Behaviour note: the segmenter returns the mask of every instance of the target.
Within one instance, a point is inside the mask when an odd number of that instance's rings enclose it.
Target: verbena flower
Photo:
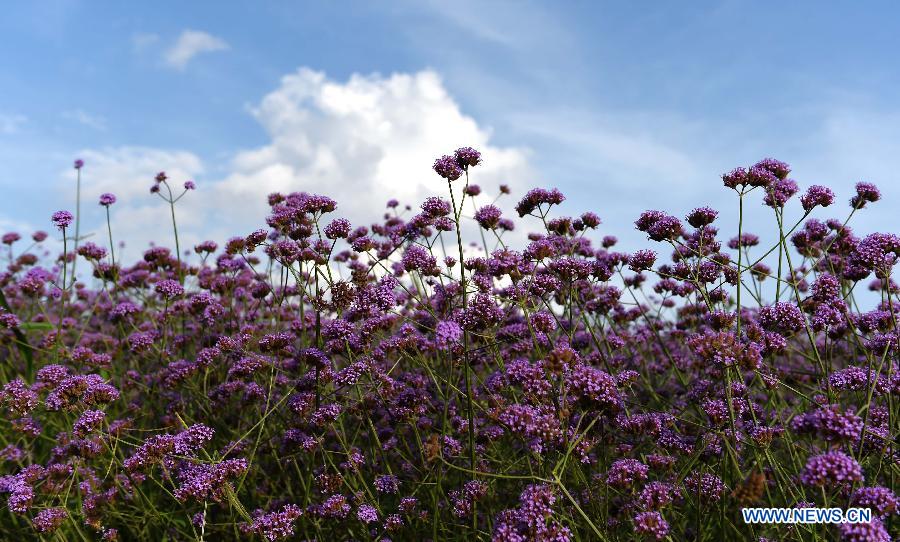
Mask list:
[[[69,226],[74,219],[73,215],[69,212],[64,210],[53,213],[51,219],[54,224],[58,229],[63,230]]]

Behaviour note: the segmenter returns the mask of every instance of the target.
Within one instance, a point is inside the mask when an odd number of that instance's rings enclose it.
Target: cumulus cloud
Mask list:
[[[149,189],[154,183],[153,179],[159,171],[165,171],[173,180],[183,182],[203,174],[205,170],[200,158],[187,151],[161,149],[142,147],[117,147],[82,151],[79,156],[86,162],[82,180],[83,210],[87,227],[96,226],[95,236],[102,241],[106,236],[105,216],[100,211],[97,202],[100,194],[109,192],[117,195],[118,203],[111,208],[111,221],[116,243],[125,240],[127,249],[142,250],[152,242],[175,247],[169,206],[157,196],[150,194]],[[198,222],[199,216],[187,209],[179,208],[178,224],[190,231],[189,238],[194,239],[204,232],[204,224]],[[66,189],[70,189],[76,173],[70,169],[65,174]],[[137,252],[131,252],[129,257],[136,257]]]
[[[178,70],[184,70],[189,62],[196,56],[203,53],[227,50],[230,46],[223,40],[205,32],[193,30],[184,30],[179,37],[173,46],[166,51],[164,58],[167,65]]]
[[[353,75],[345,84],[328,80],[323,73],[303,69],[283,79],[279,88],[265,97],[252,111],[272,139],[266,146],[238,153],[233,163],[233,171],[219,187],[225,199],[246,199],[260,192],[298,190],[327,192],[340,201],[344,212],[356,217],[375,217],[391,197],[412,203],[444,190],[441,179],[431,172],[430,166],[437,154],[467,145],[479,147],[487,158],[477,173],[477,182],[495,186],[502,182],[516,182],[530,175],[524,150],[511,148],[499,148],[490,144],[490,132],[465,115],[446,91],[438,75],[430,71],[386,77]],[[261,209],[247,209],[253,214]]]
[[[446,183],[430,170],[436,156],[468,144],[481,150],[486,159],[473,173],[473,180],[493,195],[503,183],[517,188],[532,184],[535,175],[524,149],[492,145],[490,131],[462,112],[434,71],[388,75],[354,75],[344,82],[331,80],[323,73],[304,68],[281,79],[280,85],[249,110],[268,135],[265,145],[237,152],[221,178],[205,178],[202,160],[189,152],[132,147],[84,151],[86,193],[114,192],[120,199],[114,211],[115,228],[121,228],[120,238],[129,239],[132,246],[144,247],[149,240],[167,241],[171,235],[167,205],[147,192],[157,171],[164,169],[177,187],[187,179],[197,179],[198,189],[179,202],[177,209],[182,248],[207,238],[220,240],[264,226],[267,193],[302,191],[329,195],[338,201],[338,213],[363,226],[380,219],[388,199],[395,198],[415,206],[429,195],[446,195]]]

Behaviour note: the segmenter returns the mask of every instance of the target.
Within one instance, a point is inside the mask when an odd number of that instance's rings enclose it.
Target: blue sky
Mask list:
[[[724,212],[734,203],[717,179],[721,172],[771,155],[791,163],[799,185],[828,184],[839,194],[839,205],[821,216],[844,216],[853,184],[862,179],[881,185],[886,198],[856,222],[862,232],[891,228],[900,190],[895,174],[900,164],[899,39],[891,22],[899,16],[897,5],[806,2],[477,3],[403,2],[96,2],[59,0],[9,4],[0,23],[0,185],[4,192],[0,226],[47,228],[51,211],[72,206],[71,159],[84,155],[87,199],[108,188],[121,195],[116,220],[134,225],[121,231],[141,236],[155,220],[148,193],[151,171],[162,168],[198,180],[197,207],[186,207],[186,229],[197,238],[241,233],[263,221],[241,212],[244,198],[261,200],[270,187],[320,191],[358,199],[345,208],[361,221],[376,219],[395,182],[399,190],[424,178],[406,193],[412,200],[428,194],[430,160],[460,144],[480,144],[487,149],[484,183],[511,182],[520,196],[530,185],[559,186],[569,198],[565,211],[594,210],[604,218],[606,232],[637,242],[630,222],[645,208],[663,208],[682,215],[693,206],[712,204]],[[384,162],[409,148],[410,140],[420,143],[401,165]],[[345,162],[362,157],[380,167],[347,166]],[[330,164],[339,164],[333,180],[321,172]],[[353,90],[349,103],[333,94]]]

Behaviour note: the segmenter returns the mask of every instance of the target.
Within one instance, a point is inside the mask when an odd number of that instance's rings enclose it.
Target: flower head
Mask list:
[[[482,207],[475,212],[474,218],[483,229],[494,229],[498,224],[501,218],[502,213],[501,213],[500,209],[493,205],[487,205]]]
[[[464,170],[470,167],[478,165],[481,161],[481,153],[471,147],[463,147],[455,150],[454,157],[459,167]]]
[[[832,204],[834,200],[834,193],[827,187],[816,185],[812,185],[801,198],[801,203],[805,211],[808,212],[817,206],[826,207]]]
[[[686,218],[687,222],[693,227],[698,228],[708,225],[715,221],[718,215],[717,211],[709,207],[699,207],[701,208],[696,208],[689,213]]]
[[[849,483],[863,481],[863,475],[862,468],[856,460],[840,451],[832,451],[809,458],[801,475],[801,481],[807,486],[827,486],[831,487],[835,485],[841,486]]]
[[[63,210],[55,212],[52,216],[51,219],[54,224],[58,229],[63,230],[69,226],[74,219],[73,215],[70,212]]]
[[[433,167],[434,171],[440,176],[450,181],[453,181],[457,179],[462,175],[463,171],[454,156],[445,155],[435,161]]]
[[[873,184],[864,182],[856,183],[856,195],[851,198],[850,203],[853,208],[861,208],[865,207],[866,203],[872,202],[876,202],[881,199],[881,194],[878,188]]]

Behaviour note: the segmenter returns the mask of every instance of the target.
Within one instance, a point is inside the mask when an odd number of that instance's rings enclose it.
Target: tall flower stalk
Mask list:
[[[168,203],[170,210],[171,219],[176,249],[176,256],[178,263],[178,280],[183,286],[185,278],[185,270],[183,265],[177,224],[175,212],[175,204],[189,191],[195,189],[195,183],[189,180],[185,182],[183,191],[177,196],[175,196],[165,172],[159,172],[155,178],[155,183],[151,188],[151,193],[155,193]],[[167,193],[163,194],[160,187],[164,187]]]
[[[111,264],[114,275],[116,272],[115,249],[112,233],[110,210],[110,206],[117,202],[114,194],[108,193],[103,193],[99,199],[99,204],[104,207],[107,226],[110,251]]]
[[[468,297],[465,270],[465,262],[460,219],[462,214],[466,190],[469,185],[469,168],[478,165],[481,161],[480,153],[470,147],[457,149],[453,156],[443,156],[434,163],[433,170],[446,179],[451,200],[458,252],[459,279],[462,301],[462,311],[468,310]],[[472,379],[472,369],[469,356],[469,331],[464,324],[462,333],[463,345],[464,385],[466,398],[467,432],[471,474],[473,479],[477,478],[477,463],[475,439],[474,394]],[[456,201],[453,188],[453,181],[459,179],[464,173],[466,181],[458,207]],[[473,525],[477,527],[477,515],[473,512]]]
[[[80,230],[81,214],[80,210],[81,206],[81,176],[84,163],[82,159],[76,159],[73,164],[76,171],[76,207],[75,218],[74,241],[73,252],[77,255],[80,239]],[[73,259],[72,268],[72,278],[73,284],[77,279],[76,269],[77,261],[77,257]]]

